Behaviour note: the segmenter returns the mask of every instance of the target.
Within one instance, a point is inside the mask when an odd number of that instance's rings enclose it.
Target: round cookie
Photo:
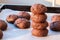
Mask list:
[[[51,18],[52,22],[59,21],[60,21],[60,15],[56,15],[52,16],[52,20]]]
[[[7,29],[7,23],[5,21],[1,20],[0,21],[0,28],[3,32],[4,31]]]
[[[18,17],[23,18],[27,18],[25,19],[30,20],[30,14],[24,11],[20,11],[22,12],[19,12]]]
[[[32,35],[39,37],[43,37],[48,35],[48,30],[47,29],[43,30],[33,29],[32,31]]]
[[[42,30],[47,28],[48,26],[48,22],[47,21],[43,23],[38,23],[32,22],[32,24],[31,24],[34,29],[37,29]]]
[[[27,19],[23,18],[20,18],[16,20],[14,24],[15,24],[15,26],[21,29],[25,29],[30,27],[30,23]]]
[[[54,31],[60,31],[60,21],[57,21],[50,23],[50,29]]]
[[[47,11],[47,7],[41,4],[35,4],[31,6],[31,9],[30,9],[33,14],[42,14],[46,12]]]
[[[2,39],[3,35],[3,33],[0,29],[0,39]]]
[[[12,23],[16,22],[14,21],[19,17],[16,15],[12,14],[8,16],[7,16],[6,20],[8,21],[6,22]]]
[[[32,21],[39,23],[40,22],[45,22],[47,18],[47,15],[45,14],[40,15],[36,15],[32,14],[31,17]]]

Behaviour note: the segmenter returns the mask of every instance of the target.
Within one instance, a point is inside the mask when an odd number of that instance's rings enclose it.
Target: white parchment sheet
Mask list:
[[[32,28],[29,28],[29,29],[19,29],[15,27],[13,24],[7,23],[8,24],[8,27],[6,31],[3,31],[3,34],[4,34],[2,40],[60,40],[60,32],[54,32],[54,31],[52,31],[48,28],[49,32],[48,32],[48,36],[47,37],[35,37],[35,36],[32,36],[31,32]],[[1,13],[0,13],[0,19],[5,20],[6,21],[6,18],[9,14],[16,14],[19,13],[19,11],[14,11],[15,10],[5,9],[1,11]],[[51,22],[51,18],[53,15],[57,15],[57,14],[54,14],[54,13],[52,14],[52,13],[46,13],[48,17],[47,20],[50,23]],[[31,14],[31,12],[29,12]],[[59,14],[58,14],[59,15]]]

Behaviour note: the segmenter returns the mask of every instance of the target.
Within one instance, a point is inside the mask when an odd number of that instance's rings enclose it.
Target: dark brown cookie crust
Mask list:
[[[57,21],[50,23],[50,29],[54,31],[60,31],[60,21]]]
[[[6,22],[12,23],[16,22],[14,21],[19,17],[16,15],[12,14],[8,16],[7,16],[6,20],[8,21]]]
[[[32,31],[32,35],[39,37],[43,37],[48,35],[48,30],[47,29],[43,30],[41,30],[33,29]]]
[[[3,37],[3,33],[0,29],[0,39],[4,38]]]
[[[3,32],[4,31],[7,29],[7,23],[5,21],[1,20],[0,21],[0,28]]]
[[[40,15],[36,15],[32,14],[31,17],[32,21],[39,23],[39,22],[42,23],[40,22],[45,22],[47,18],[47,15],[45,14]]]
[[[20,11],[18,15],[18,17],[23,18],[27,18],[25,19],[30,20],[30,14],[24,11]]]
[[[52,22],[59,21],[60,21],[60,15],[56,15],[52,16],[52,20],[51,18]]]
[[[35,4],[31,6],[31,9],[30,9],[33,14],[42,14],[46,12],[47,11],[47,7],[41,4]]]
[[[32,24],[31,24],[34,29],[37,29],[42,30],[47,28],[48,26],[48,22],[47,21],[43,23],[38,23],[32,22]]]
[[[21,29],[25,29],[30,27],[30,23],[27,19],[23,18],[20,18],[16,20],[14,24],[15,24],[15,26]]]

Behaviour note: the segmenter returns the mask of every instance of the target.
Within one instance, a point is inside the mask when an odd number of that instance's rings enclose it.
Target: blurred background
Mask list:
[[[21,5],[31,5],[35,3],[39,3],[43,4],[47,6],[53,6],[53,0],[0,0],[0,4],[12,4],[16,5],[14,4]],[[54,6],[58,6],[59,8],[60,4],[60,0],[55,0]]]

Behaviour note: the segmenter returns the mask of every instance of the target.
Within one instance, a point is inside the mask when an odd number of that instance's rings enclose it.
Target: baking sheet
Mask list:
[[[38,37],[32,36],[31,32],[32,28],[26,29],[20,29],[16,28],[13,24],[8,23],[8,27],[6,31],[3,31],[3,35],[4,33],[2,40],[60,40],[60,32],[56,32],[52,31],[48,28],[49,32],[48,31],[48,36],[46,37]],[[19,11],[15,11],[10,9],[5,9],[1,11],[0,15],[0,19],[5,20],[6,22],[6,17],[10,14],[15,14],[19,13]],[[48,16],[47,21],[50,22],[51,22],[51,17],[54,15],[58,15],[56,14],[52,13],[54,14],[50,13],[48,13],[47,16]],[[30,12],[29,12],[30,14],[32,13]],[[59,13],[58,16],[59,15],[60,15]]]

